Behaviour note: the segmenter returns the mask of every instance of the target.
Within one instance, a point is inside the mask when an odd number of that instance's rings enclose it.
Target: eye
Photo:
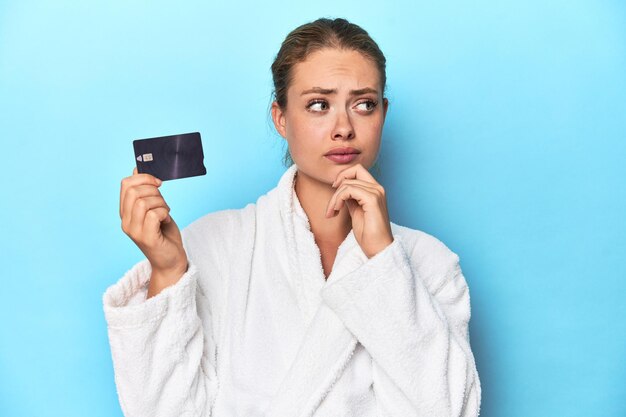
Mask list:
[[[374,110],[378,103],[376,101],[370,100],[366,100],[357,104],[357,108],[360,110],[367,112],[371,112]]]
[[[314,112],[318,112],[323,111],[328,109],[328,103],[324,100],[313,100],[307,104],[307,110]]]

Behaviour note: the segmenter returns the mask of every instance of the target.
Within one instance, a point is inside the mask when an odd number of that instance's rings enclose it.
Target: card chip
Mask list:
[[[143,162],[153,161],[153,157],[152,153],[145,153],[147,154],[143,154]]]

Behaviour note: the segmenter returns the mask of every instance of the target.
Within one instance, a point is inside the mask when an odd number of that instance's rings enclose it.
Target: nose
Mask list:
[[[332,132],[332,140],[349,140],[354,138],[355,134],[351,119],[347,111],[338,111],[335,125]]]

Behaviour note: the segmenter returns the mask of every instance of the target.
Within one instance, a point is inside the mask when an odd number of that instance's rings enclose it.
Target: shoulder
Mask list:
[[[240,264],[245,264],[245,260],[249,255],[253,241],[250,237],[250,233],[254,233],[254,223],[255,205],[251,203],[243,208],[220,210],[206,214],[197,219],[181,230],[183,245],[189,261],[195,266],[198,274],[196,296],[200,311],[210,311],[216,320],[214,324],[218,327],[219,317],[223,317],[223,310],[225,306],[225,296],[230,277],[234,268]]]
[[[412,266],[418,273],[432,292],[436,292],[449,280],[460,271],[459,260],[459,256],[440,240],[436,237],[423,231],[391,223],[394,237],[400,237],[400,242],[407,255]]]
[[[456,253],[452,251],[449,247],[436,237],[423,231],[391,223],[392,225],[392,232],[394,236],[400,236],[402,243],[412,256],[419,258],[429,258],[433,261],[440,262],[448,262],[452,260],[457,261],[458,257]]]
[[[278,196],[277,189],[275,188],[258,197],[256,201],[248,204],[244,208],[232,209],[224,209],[206,214],[197,219],[181,230],[182,239],[189,256],[199,255],[203,257],[217,255],[223,260],[234,254],[239,255],[251,252],[257,228],[257,218],[263,218],[266,223],[272,214],[278,215]]]
[[[237,209],[226,209],[213,212],[206,214],[192,222],[180,232],[188,238],[196,237],[210,233],[217,236],[230,235],[233,230],[253,220],[256,206],[255,203],[248,203],[245,207]]]
[[[253,231],[256,220],[260,213],[265,216],[267,211],[278,212],[278,196],[277,187],[258,197],[256,201],[248,204],[245,207],[236,209],[224,209],[206,214],[191,223],[180,232],[184,238],[191,240],[201,238],[210,235],[226,239],[238,239],[243,231]]]
[[[245,232],[254,230],[255,215],[256,207],[256,203],[250,203],[244,207],[237,209],[225,209],[206,214],[197,219],[181,230],[181,233],[186,249],[192,253],[200,251],[205,255],[209,255],[211,251],[207,249],[227,249],[235,246],[245,238]]]

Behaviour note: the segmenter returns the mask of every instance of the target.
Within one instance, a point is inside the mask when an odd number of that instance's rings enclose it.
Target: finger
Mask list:
[[[134,173],[132,176],[126,177],[122,180],[126,184],[131,186],[146,183],[153,183],[159,185],[163,182],[160,179],[150,174],[146,173]],[[137,171],[135,169],[133,172]]]
[[[126,178],[123,178],[121,182],[120,190],[119,205],[119,212],[120,218],[124,219],[123,218],[123,203],[126,186]],[[133,169],[133,174],[131,175],[136,175],[137,173],[137,169],[135,166]]]
[[[136,201],[142,198],[153,197],[163,198],[158,189],[152,185],[144,185],[131,188],[125,193],[124,200],[122,207],[122,228],[126,233],[130,233],[133,217],[133,211]],[[163,205],[167,206],[164,200],[163,201]]]
[[[134,236],[141,237],[145,234],[143,228],[146,215],[150,210],[160,207],[167,209],[169,212],[169,208],[163,199],[159,197],[151,196],[137,199],[132,209],[132,213],[129,226],[129,229]]]
[[[121,180],[120,195],[120,217],[122,217],[123,212],[125,195],[128,189],[139,185],[146,184],[150,184],[157,187],[163,184],[161,180],[149,174],[136,174],[130,177],[126,177]]]
[[[355,209],[359,207],[359,204],[356,202],[352,200],[349,199],[345,201],[346,206],[347,206],[351,217],[353,216]]]
[[[337,197],[336,202],[334,203],[332,215],[342,210],[346,200],[354,200],[358,205],[362,207],[366,205],[369,200],[375,197],[372,191],[359,186],[350,186],[342,191]]]
[[[339,186],[342,180],[352,178],[363,180],[370,182],[377,182],[371,174],[359,163],[353,166],[349,167],[344,170],[339,172],[334,182],[332,187]]]
[[[121,197],[122,200],[120,204],[120,217],[124,220],[125,216],[129,221],[132,214],[132,209],[136,200],[140,198],[151,196],[160,196],[162,197],[160,192],[155,185],[145,184],[147,185],[140,185],[132,187],[127,189]]]
[[[337,193],[326,212],[326,216],[333,216],[336,212],[340,211],[344,204],[345,200],[350,199],[356,200],[359,205],[365,210],[371,203],[375,201],[378,196],[375,191],[369,188],[358,186],[360,185],[351,185],[347,186]]]
[[[146,214],[143,226],[144,235],[147,243],[152,244],[156,243],[161,233],[161,223],[166,221],[169,217],[170,220],[169,209],[162,207],[157,207],[146,212]]]
[[[348,185],[353,184],[358,185],[376,190],[383,192],[384,192],[383,186],[376,182],[371,182],[363,180],[357,179],[343,179],[339,185],[338,184],[337,189],[344,185]]]
[[[365,181],[352,179],[345,179],[341,185],[339,185],[337,189],[329,201],[326,209],[327,213],[333,214],[331,209],[329,208],[334,206],[336,202],[337,197],[341,191],[343,191],[346,187],[352,185],[356,185],[368,189],[373,192],[378,192],[384,195],[384,190],[382,190],[382,186]]]

